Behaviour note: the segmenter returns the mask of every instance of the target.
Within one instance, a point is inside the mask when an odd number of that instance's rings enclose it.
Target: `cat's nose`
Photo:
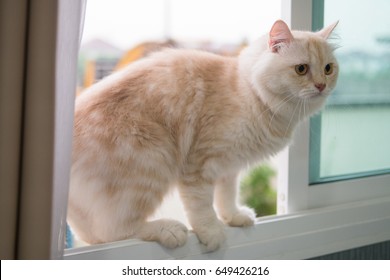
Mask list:
[[[321,83],[317,83],[316,82],[315,87],[321,92],[325,89],[326,85],[326,84]]]

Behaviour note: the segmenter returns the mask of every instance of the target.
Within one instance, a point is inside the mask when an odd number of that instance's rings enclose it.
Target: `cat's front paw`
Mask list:
[[[232,214],[228,215],[224,215],[221,217],[224,222],[230,226],[237,227],[244,227],[251,226],[255,223],[256,215],[253,209],[246,207],[241,207],[238,211]]]
[[[159,240],[162,245],[166,247],[171,249],[182,246],[186,243],[188,230],[187,229],[184,225],[178,222],[169,220],[165,220],[162,222],[164,222],[160,229],[160,236]]]
[[[194,230],[200,242],[206,246],[207,252],[209,252],[217,250],[224,243],[226,239],[224,229],[224,227],[222,223],[219,222],[214,224],[200,227]]]

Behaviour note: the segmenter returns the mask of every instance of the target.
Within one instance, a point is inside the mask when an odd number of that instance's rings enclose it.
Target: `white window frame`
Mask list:
[[[253,227],[243,229],[239,228],[227,228],[227,241],[225,246],[212,253],[204,253],[195,235],[191,233],[188,242],[183,247],[171,250],[161,247],[158,243],[135,240],[128,240],[65,250],[64,259],[305,259],[376,243],[390,240],[390,175],[386,175],[329,183],[309,187],[309,121],[301,125],[296,135],[292,146],[280,153],[279,159],[278,194],[278,215],[259,219]],[[294,29],[310,30],[312,25],[312,0],[282,0],[282,18]]]

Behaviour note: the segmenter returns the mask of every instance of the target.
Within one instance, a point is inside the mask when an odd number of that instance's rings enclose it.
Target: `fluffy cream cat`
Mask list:
[[[74,138],[68,213],[68,220],[72,228],[81,239],[89,243],[99,243],[134,238],[159,242],[163,245],[172,248],[183,245],[187,238],[187,228],[178,221],[166,219],[152,221],[148,220],[160,204],[164,196],[174,187],[178,188],[190,223],[199,240],[211,251],[217,249],[224,241],[224,224],[238,227],[254,225],[255,217],[254,211],[237,203],[237,177],[240,170],[279,151],[287,145],[297,124],[320,109],[336,84],[338,67],[332,48],[326,41],[336,24],[330,26],[316,33],[290,30],[284,22],[279,20],[275,22],[269,33],[247,48],[237,57],[224,57],[200,51],[184,50],[166,50],[134,63],[96,84],[76,99]]]

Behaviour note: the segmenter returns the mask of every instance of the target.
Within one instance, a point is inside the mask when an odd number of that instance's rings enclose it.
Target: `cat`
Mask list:
[[[273,24],[270,32],[246,48],[237,57],[225,57],[201,51],[167,49],[133,63],[90,87],[76,99],[72,161],[68,210],[68,222],[78,237],[90,244],[109,242],[131,238],[138,238],[148,241],[156,241],[169,248],[181,246],[186,242],[188,230],[182,223],[169,219],[149,220],[167,193],[174,187],[178,188],[191,227],[207,251],[217,250],[225,241],[224,224],[235,227],[253,226],[256,216],[252,209],[239,205],[237,196],[238,174],[243,169],[278,152],[290,143],[295,128],[299,122],[320,110],[336,84],[338,73],[338,65],[333,53],[334,48],[327,41],[337,23],[316,32],[292,31],[283,21],[279,20]]]

